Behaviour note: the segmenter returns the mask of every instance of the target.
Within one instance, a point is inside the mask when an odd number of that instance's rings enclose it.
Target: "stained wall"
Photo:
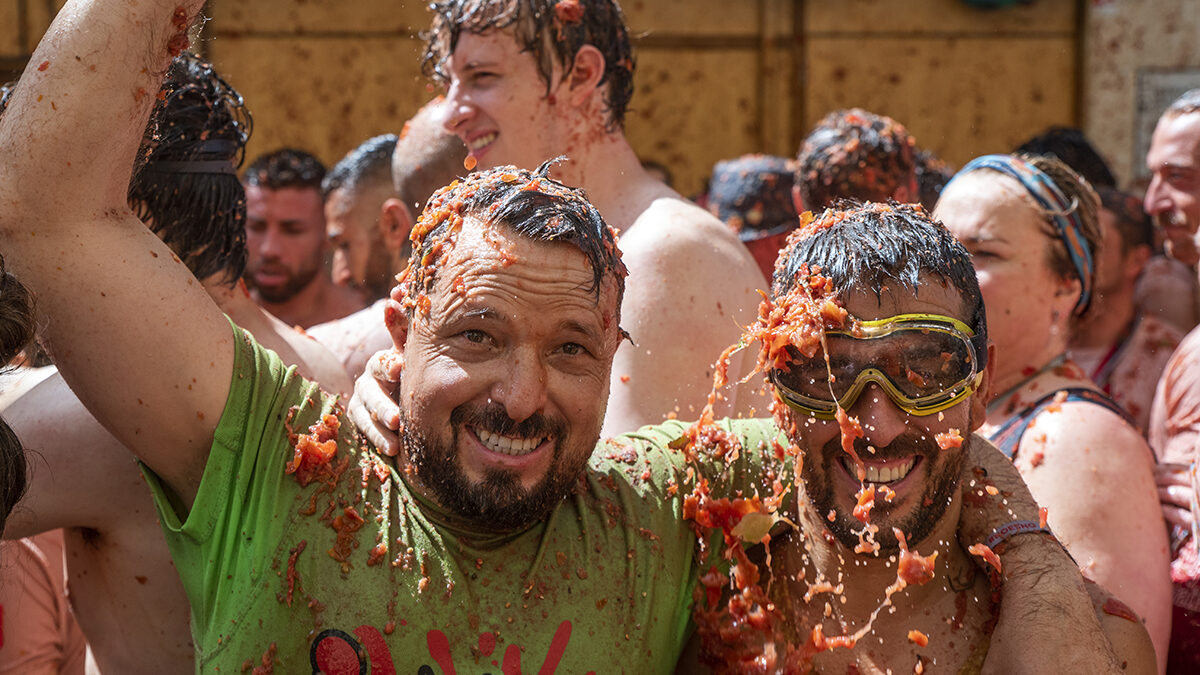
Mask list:
[[[920,143],[957,165],[980,153],[1006,150],[1050,124],[1082,124],[1124,177],[1131,176],[1138,114],[1137,86],[1144,72],[1200,65],[1200,4],[1190,0],[1034,0],[995,10],[975,9],[963,0],[625,0],[623,4],[635,41],[639,66],[627,132],[639,155],[671,166],[681,192],[699,192],[713,162],[749,151],[793,155],[808,129],[827,111],[856,105],[891,115],[907,125]],[[331,164],[368,136],[395,131],[432,93],[418,69],[419,32],[429,24],[424,0],[210,0],[202,50],[245,96],[256,121],[250,156],[287,144],[308,148]],[[61,0],[0,0],[0,71],[20,69]]]

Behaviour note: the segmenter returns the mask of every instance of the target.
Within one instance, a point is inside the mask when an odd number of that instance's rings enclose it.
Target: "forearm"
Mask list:
[[[1100,624],[1078,568],[1061,546],[1048,535],[1024,534],[1007,539],[1002,555],[1002,593],[997,624],[993,634],[985,669],[988,673],[1036,674],[1054,672],[1119,673],[1123,670]]]
[[[146,122],[164,73],[177,49],[186,43],[186,26],[203,4],[202,0],[72,0],[63,8],[36,49],[13,94],[7,113],[0,120],[0,156],[5,158],[4,182],[18,199],[14,206],[31,210],[75,209],[92,215],[102,208],[124,207],[129,178]],[[50,217],[39,224],[44,230],[57,220]]]

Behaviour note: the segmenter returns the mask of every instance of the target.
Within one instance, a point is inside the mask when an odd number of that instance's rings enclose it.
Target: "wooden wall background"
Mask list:
[[[855,105],[892,116],[909,127],[918,142],[958,166],[979,153],[1004,151],[1051,124],[1081,124],[1114,165],[1121,180],[1132,179],[1137,72],[1200,66],[1200,3],[1193,0],[1036,0],[1001,9],[977,9],[959,0],[624,0],[623,6],[635,40],[638,65],[627,132],[639,155],[671,166],[681,192],[698,193],[715,161],[749,152],[793,155],[810,127],[827,111]],[[418,69],[419,33],[429,22],[424,0],[210,0],[202,50],[245,96],[256,121],[250,156],[287,144],[308,148],[331,164],[368,136],[395,131],[432,93]],[[18,72],[62,0],[0,0],[0,71]]]

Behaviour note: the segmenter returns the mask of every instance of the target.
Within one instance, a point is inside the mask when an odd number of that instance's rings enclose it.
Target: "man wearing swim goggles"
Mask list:
[[[851,329],[825,332],[824,349],[811,359],[794,359],[786,369],[777,369],[769,375],[782,402],[799,413],[820,419],[834,419],[837,407],[850,409],[869,383],[877,384],[899,408],[912,415],[925,416],[946,410],[970,396],[979,387],[987,355],[985,337],[976,335],[970,327],[957,319],[943,315],[911,313],[874,320],[855,322]]]

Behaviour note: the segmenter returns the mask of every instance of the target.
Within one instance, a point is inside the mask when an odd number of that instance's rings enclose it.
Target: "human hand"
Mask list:
[[[1154,467],[1155,480],[1158,488],[1158,493],[1166,522],[1171,525],[1177,526],[1190,533],[1197,525],[1194,508],[1198,497],[1194,475],[1194,465],[1177,463],[1161,463]]]
[[[403,357],[394,348],[378,352],[368,359],[365,371],[355,382],[354,393],[349,403],[348,412],[350,418],[364,436],[382,453],[394,457],[399,451],[399,438],[396,432],[399,427],[399,407],[394,398],[403,367]]]

